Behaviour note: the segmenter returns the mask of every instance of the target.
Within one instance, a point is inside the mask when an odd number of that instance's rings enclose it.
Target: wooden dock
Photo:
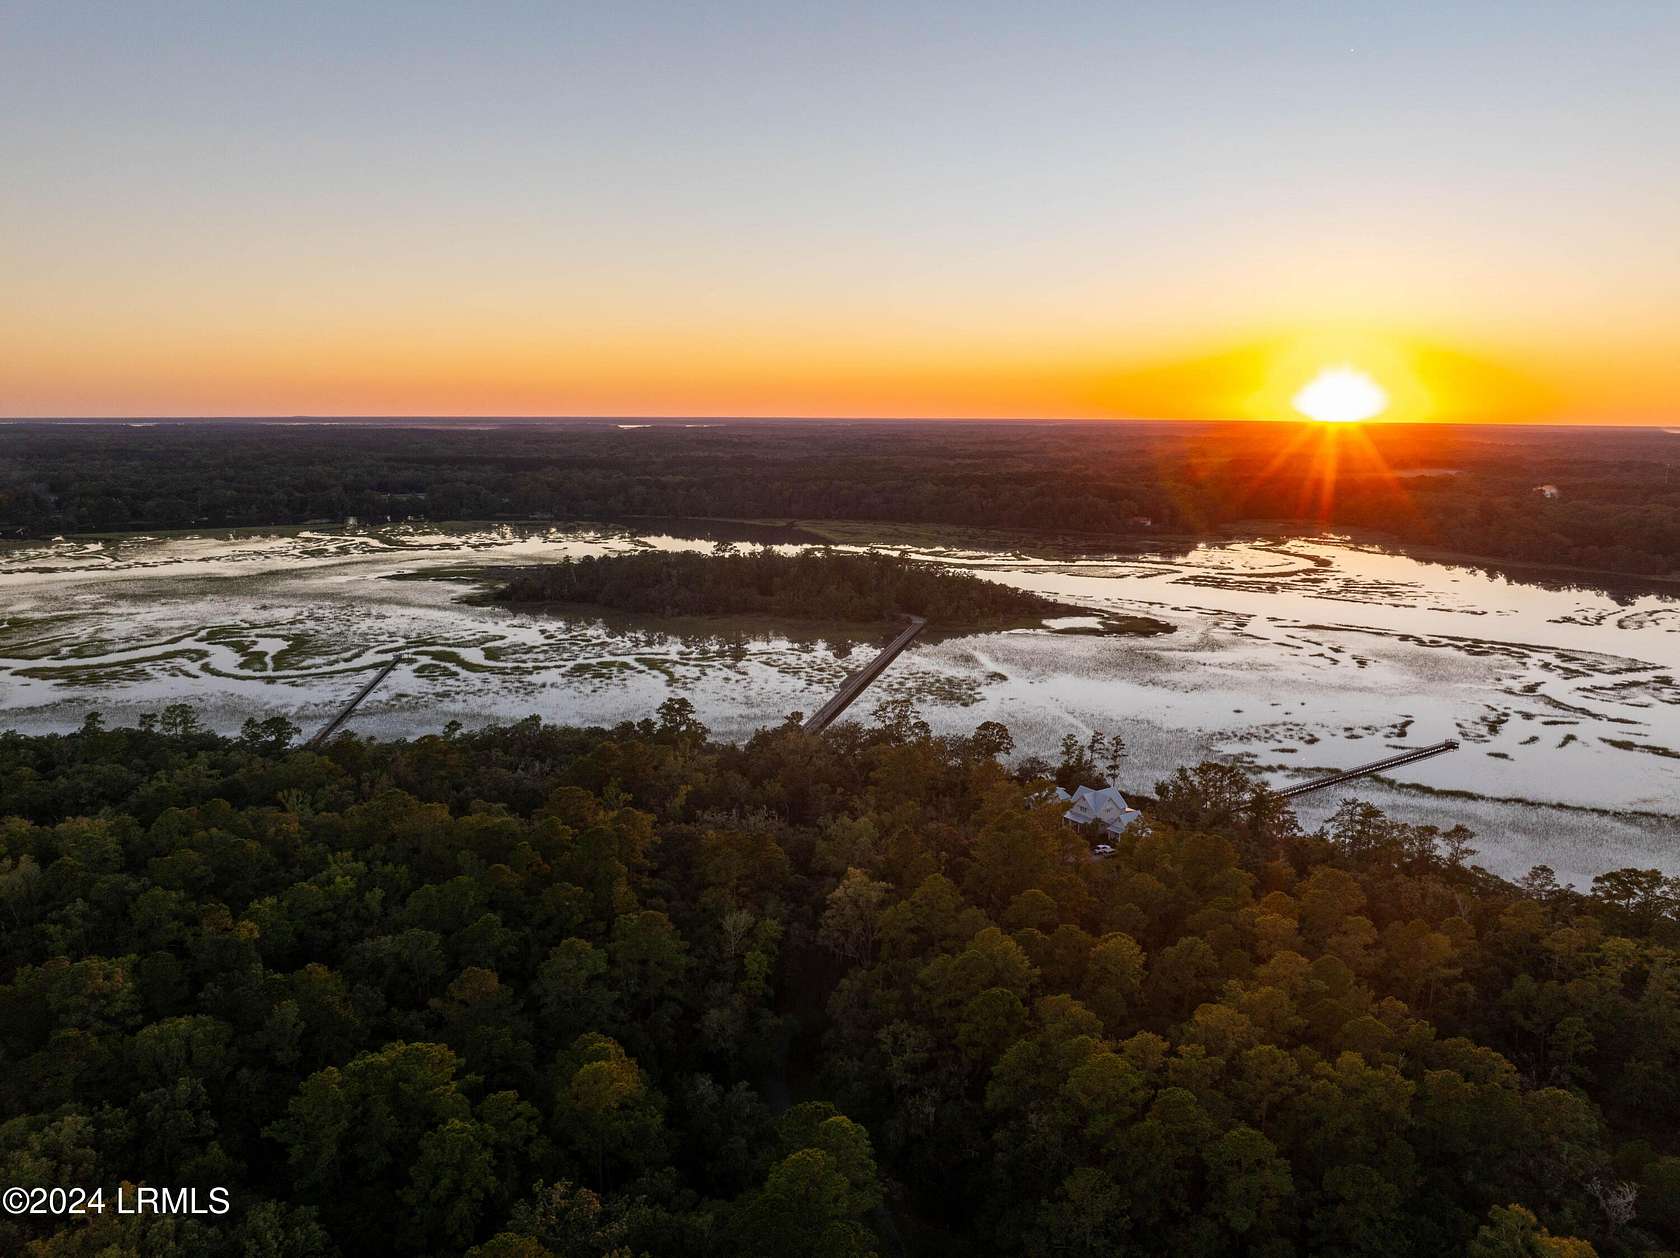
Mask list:
[[[864,667],[849,675],[838,692],[803,724],[803,731],[813,734],[820,733],[844,712],[927,625],[925,618],[909,617],[910,624],[891,641]]]
[[[304,745],[309,749],[315,749],[326,742],[369,694],[395,670],[402,661],[400,657],[392,657],[360,690],[353,698]]]
[[[1458,741],[1449,739],[1429,746],[1406,752],[1310,782],[1283,789],[1277,792],[1280,797],[1288,798],[1338,785],[1355,779],[1452,751],[1459,747]]]

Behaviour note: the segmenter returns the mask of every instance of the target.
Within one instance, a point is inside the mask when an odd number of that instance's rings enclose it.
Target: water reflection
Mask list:
[[[1063,544],[1000,547],[899,542],[894,549],[1090,608],[1096,618],[1143,614],[1170,622],[1178,632],[1150,639],[1035,630],[931,639],[912,648],[881,679],[878,697],[913,697],[937,729],[962,732],[989,718],[1010,724],[1022,753],[1049,754],[1065,732],[1121,731],[1132,748],[1126,771],[1143,788],[1179,764],[1211,754],[1244,761],[1281,784],[1453,736],[1462,751],[1397,772],[1407,807],[1523,819],[1527,841],[1563,868],[1603,867],[1612,848],[1668,869],[1679,836],[1664,828],[1680,792],[1680,598],[1653,589],[1531,580],[1473,565],[1430,563],[1347,542],[1252,540],[1080,558]],[[65,729],[96,706],[118,721],[188,698],[223,728],[280,710],[311,726],[396,651],[408,661],[356,715],[356,729],[389,735],[539,712],[554,720],[608,723],[649,713],[672,690],[686,695],[716,731],[732,738],[821,702],[884,634],[881,627],[653,621],[610,613],[566,620],[525,609],[464,605],[460,581],[386,578],[468,576],[482,568],[636,549],[707,550],[723,545],[809,546],[802,530],[660,520],[655,524],[258,530],[211,536],[61,542],[0,551],[0,701],[13,728]],[[1513,799],[1570,806],[1545,813],[1544,829]]]

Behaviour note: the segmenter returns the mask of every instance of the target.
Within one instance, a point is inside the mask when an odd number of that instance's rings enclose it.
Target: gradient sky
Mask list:
[[[1680,2],[992,3],[507,3],[0,1],[0,415],[632,414],[1268,417],[1319,362],[1355,361],[1395,393],[1395,418],[1680,423]]]

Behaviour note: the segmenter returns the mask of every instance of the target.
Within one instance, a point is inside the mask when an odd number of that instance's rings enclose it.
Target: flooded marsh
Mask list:
[[[911,697],[938,731],[963,731],[986,719],[1008,723],[1022,753],[1049,754],[1065,733],[1121,732],[1131,748],[1121,783],[1142,791],[1175,766],[1209,756],[1244,762],[1279,786],[1453,737],[1460,751],[1297,802],[1310,820],[1354,794],[1415,820],[1466,821],[1484,834],[1479,861],[1504,874],[1543,860],[1574,880],[1625,863],[1680,871],[1680,599],[1671,594],[1549,586],[1335,541],[1239,540],[1181,551],[1091,557],[912,543],[900,535],[891,549],[923,561],[961,568],[1089,611],[1032,628],[934,638],[907,651],[858,705],[861,717],[878,697]],[[117,723],[186,700],[220,729],[279,713],[312,731],[394,655],[403,662],[352,718],[351,729],[386,737],[536,714],[557,722],[603,723],[649,715],[668,694],[685,695],[717,734],[731,738],[821,704],[870,649],[859,626],[673,623],[619,616],[566,615],[468,602],[475,570],[650,547],[707,550],[725,539],[639,520],[618,525],[329,529],[55,541],[0,550],[0,694],[7,727],[30,732],[73,728],[90,709]],[[808,544],[804,531],[740,537],[739,543]],[[1142,637],[1124,626],[1166,621],[1174,632]]]

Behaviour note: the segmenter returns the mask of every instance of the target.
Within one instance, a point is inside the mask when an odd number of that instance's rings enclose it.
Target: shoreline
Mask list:
[[[1374,550],[1441,565],[1480,568],[1520,579],[1521,575],[1593,578],[1568,584],[1595,584],[1595,588],[1680,595],[1680,573],[1652,574],[1501,557],[1402,541],[1392,534],[1370,529],[1295,528],[1286,520],[1243,520],[1202,532],[1156,532],[1121,535],[1062,530],[997,529],[979,525],[837,519],[676,516],[620,516],[608,518],[509,517],[436,520],[414,519],[373,524],[320,519],[301,522],[67,533],[44,537],[0,536],[0,553],[66,543],[116,543],[146,539],[169,540],[227,537],[291,536],[306,531],[373,533],[395,528],[432,529],[444,532],[488,528],[556,529],[577,526],[653,530],[656,525],[680,530],[685,525],[733,526],[804,534],[762,544],[922,546],[929,548],[994,549],[1049,559],[1149,553],[1252,540],[1321,542]],[[968,536],[970,546],[957,545],[957,534]]]

